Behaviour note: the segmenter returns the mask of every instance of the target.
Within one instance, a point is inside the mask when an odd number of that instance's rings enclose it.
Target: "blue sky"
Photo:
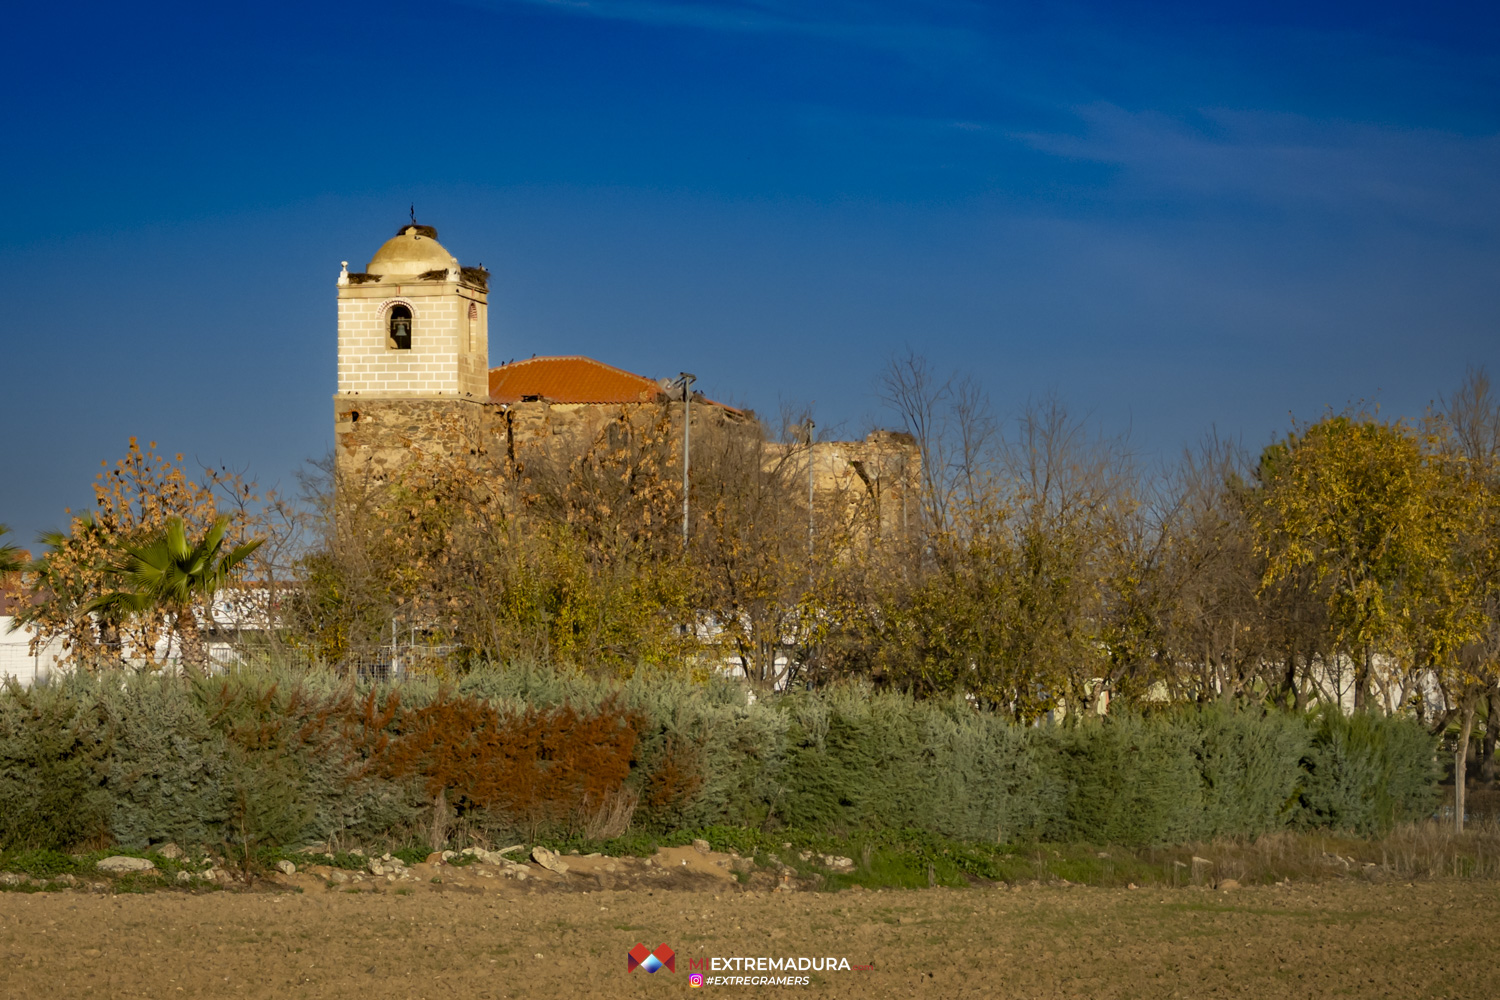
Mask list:
[[[479,0],[401,4],[33,5],[11,13],[1,177],[8,201],[0,257],[8,291],[0,417],[8,431],[0,515],[25,541],[89,499],[92,473],[132,435],[287,486],[300,462],[329,449],[334,378],[334,277],[343,258],[360,267],[415,205],[459,259],[492,269],[492,364],[537,353],[582,353],[650,376],[694,370],[708,394],[774,414],[782,401],[812,405],[821,426],[856,434],[883,420],[872,385],[887,358],[908,347],[981,380],[1001,414],[1052,391],[1149,454],[1171,455],[1212,427],[1258,448],[1289,421],[1361,399],[1412,415],[1457,384],[1469,364],[1500,371],[1500,16],[1483,4],[1152,3],[1054,4],[621,0]]]

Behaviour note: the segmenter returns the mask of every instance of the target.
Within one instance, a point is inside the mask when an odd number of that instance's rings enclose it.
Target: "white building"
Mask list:
[[[238,662],[241,643],[265,634],[275,617],[271,589],[262,585],[223,591],[216,595],[212,607],[212,626],[200,608],[195,612],[212,664],[223,666]],[[59,637],[39,645],[34,653],[31,647],[35,632],[30,626],[18,626],[14,615],[20,602],[17,597],[0,593],[0,684],[8,677],[25,686],[42,681],[72,666]],[[155,650],[155,662],[164,668],[175,669],[179,664],[181,653],[176,637],[168,631],[158,640]],[[128,665],[140,668],[146,661],[130,660]]]
[[[32,629],[25,626],[17,627],[14,616],[19,600],[0,592],[0,683],[7,679],[13,679],[23,685],[29,685],[47,678],[64,658],[61,640],[54,640],[39,647],[34,653],[31,649]]]

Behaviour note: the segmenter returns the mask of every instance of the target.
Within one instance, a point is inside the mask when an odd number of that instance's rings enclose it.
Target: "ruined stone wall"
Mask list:
[[[864,523],[879,538],[898,538],[916,530],[919,511],[921,459],[915,440],[907,433],[881,430],[872,432],[860,441],[822,441],[811,445],[767,443],[765,453],[767,462],[790,462],[795,470],[792,478],[804,485],[810,465],[815,505],[825,506],[847,521]]]
[[[384,398],[335,396],[335,465],[341,481],[383,482],[401,465],[417,457],[458,459],[484,466],[489,465],[485,430],[488,405],[465,399]]]
[[[650,432],[665,415],[665,434],[674,457],[681,447],[681,401],[654,404],[568,404],[537,400],[501,405],[462,399],[382,398],[339,395],[335,398],[336,468],[343,481],[379,484],[401,465],[418,457],[457,459],[484,470],[501,481],[542,461],[566,464],[601,440],[608,441],[609,427],[625,418],[637,434]],[[800,500],[804,500],[807,471],[811,469],[815,504],[874,540],[909,537],[918,526],[921,466],[919,450],[909,434],[879,430],[858,441],[763,445],[765,463],[790,463],[788,479]],[[713,404],[695,402],[692,409],[694,435],[705,435],[716,429],[753,426],[753,416]]]
[[[581,453],[594,442],[610,423],[618,421],[626,411],[626,404],[567,404],[542,401],[527,401],[510,405],[505,411],[510,445],[513,455],[539,449],[548,453]]]
[[[680,444],[682,402],[671,400],[654,403],[607,404],[573,404],[536,400],[491,407],[489,448],[496,454],[503,453],[521,460],[528,451],[558,457],[580,454],[606,434],[608,426],[625,418],[640,429],[660,418],[664,409],[672,438]],[[701,433],[713,427],[752,422],[753,418],[713,403],[695,401],[691,409],[693,433]]]
[[[335,396],[335,456],[340,476],[354,474],[381,483],[399,466],[418,457],[459,458],[503,479],[517,466],[544,458],[566,461],[590,448],[623,413],[637,421],[648,414],[650,407],[620,404],[558,404],[542,401],[525,402],[506,406],[462,400],[390,397]]]

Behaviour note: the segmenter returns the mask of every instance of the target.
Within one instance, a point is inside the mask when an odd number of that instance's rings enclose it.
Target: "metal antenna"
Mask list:
[[[689,480],[691,384],[696,380],[696,376],[683,371],[672,384],[674,388],[680,385],[683,393],[684,410],[683,431],[683,499],[682,526],[682,543],[685,550],[687,546],[689,535]]]
[[[808,448],[807,468],[808,474],[808,537],[809,579],[812,579],[814,560],[814,499],[815,423],[809,416],[806,425],[806,437]]]

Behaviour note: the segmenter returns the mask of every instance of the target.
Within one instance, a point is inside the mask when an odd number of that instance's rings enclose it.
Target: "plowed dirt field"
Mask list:
[[[248,892],[0,893],[0,997],[57,1000],[76,997],[431,998],[651,997],[694,993],[691,963],[711,958],[847,958],[850,970],[804,972],[808,985],[706,985],[700,994],[859,997],[1125,998],[1130,997],[1494,997],[1500,942],[1500,885],[1475,881],[1374,885],[1351,881],[1221,892],[1207,889],[1125,890],[1073,887],[820,893],[743,891],[730,886],[574,891],[517,885],[485,890],[460,886],[416,893],[322,888]],[[627,971],[627,952],[636,944],[671,946],[676,971]],[[783,976],[783,971],[708,971],[711,976]]]

